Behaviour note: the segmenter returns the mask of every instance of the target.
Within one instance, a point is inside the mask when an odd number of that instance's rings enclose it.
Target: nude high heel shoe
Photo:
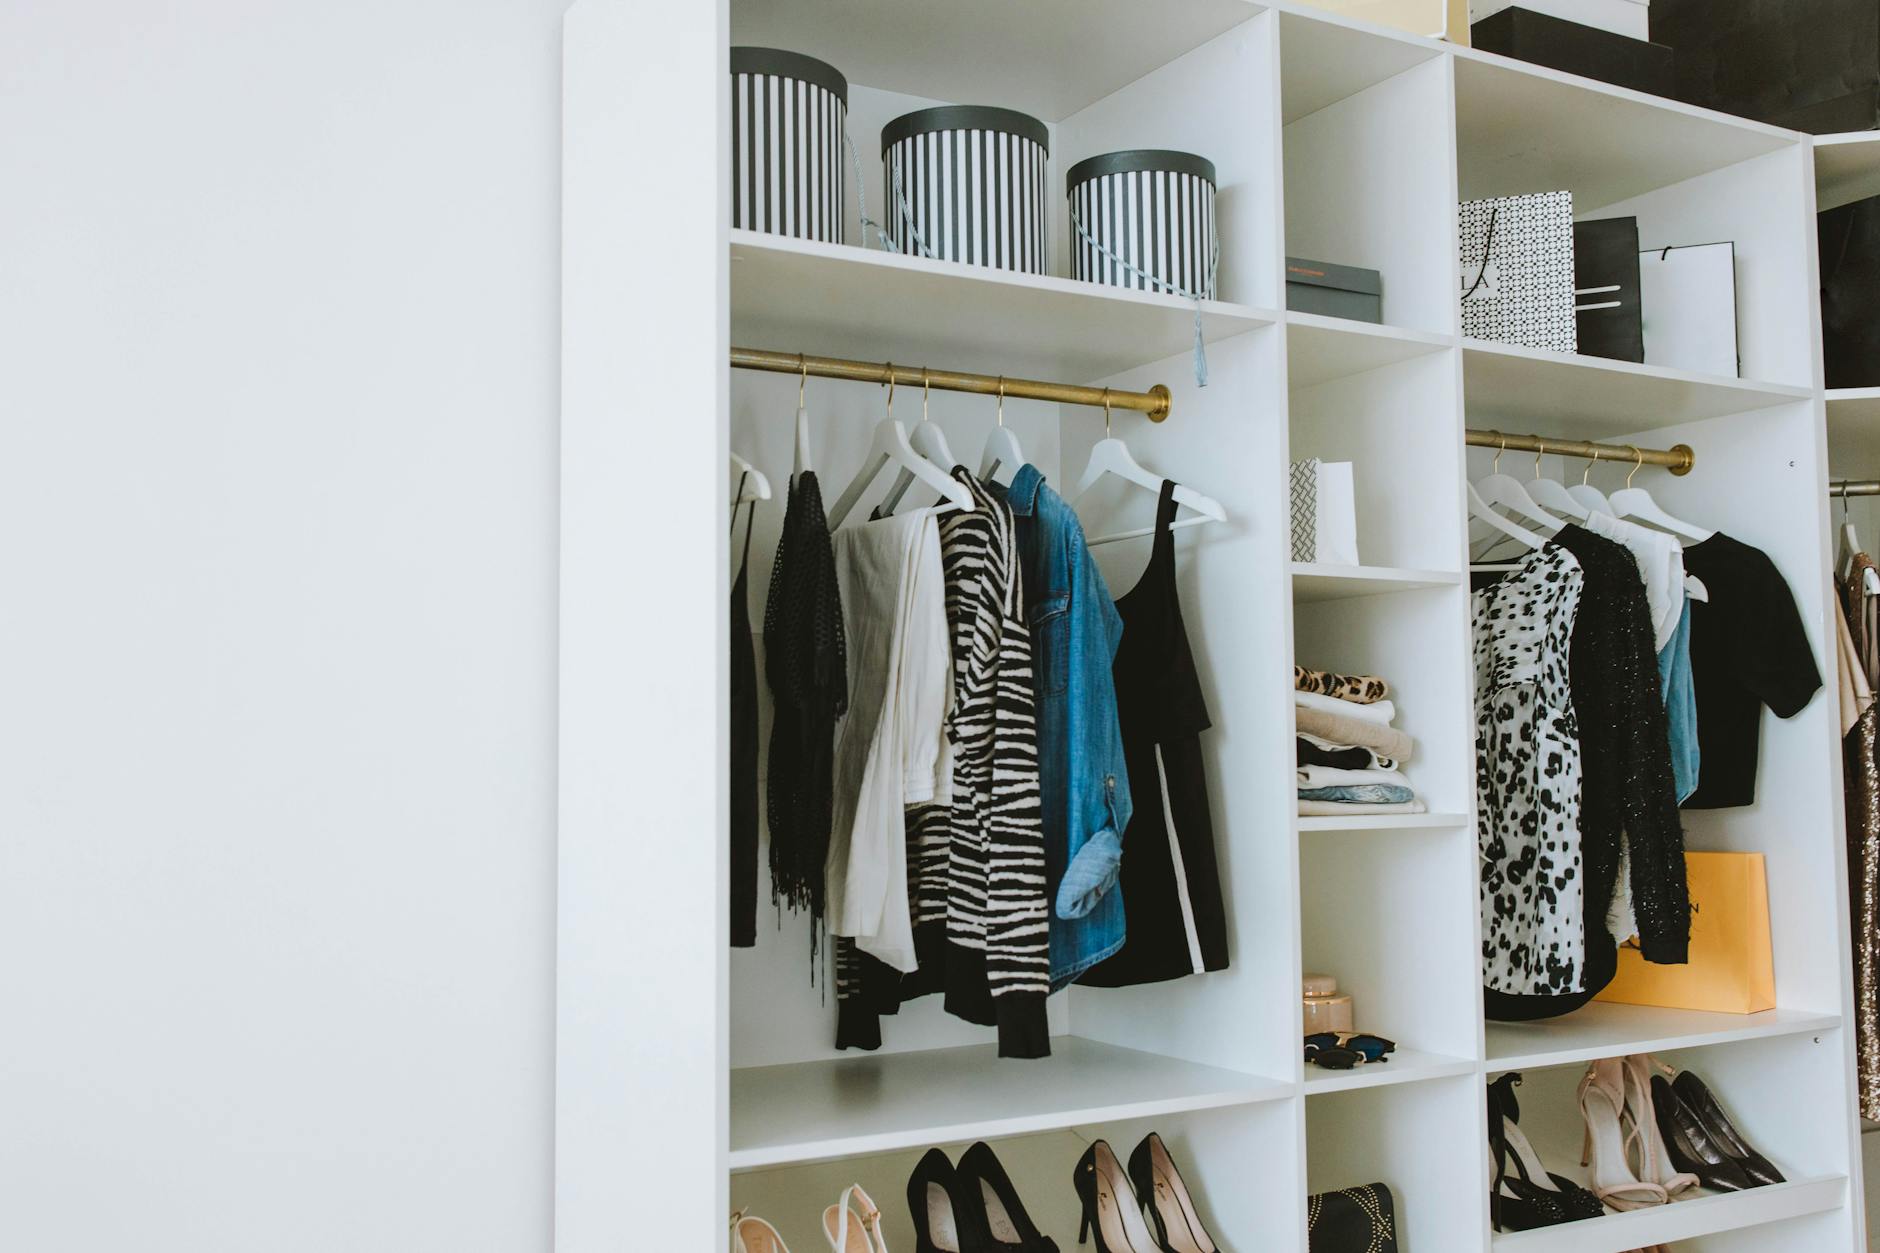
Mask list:
[[[841,1195],[836,1203],[826,1207],[823,1216],[824,1232],[834,1253],[888,1253],[888,1247],[881,1230],[882,1215],[872,1200],[859,1184],[851,1184]]]
[[[788,1247],[774,1227],[762,1218],[747,1216],[746,1211],[740,1210],[733,1214],[731,1221],[731,1253],[789,1253]]]
[[[1661,1064],[1649,1055],[1634,1055],[1624,1059],[1621,1065],[1625,1106],[1622,1118],[1628,1144],[1636,1138],[1638,1146],[1638,1174],[1642,1180],[1657,1183],[1665,1189],[1668,1199],[1699,1185],[1696,1174],[1680,1172],[1674,1164],[1666,1145],[1655,1109],[1651,1078],[1653,1068]]]
[[[1631,1210],[1664,1205],[1669,1197],[1663,1184],[1637,1179],[1629,1163],[1623,1121],[1626,1108],[1625,1073],[1620,1059],[1605,1059],[1591,1063],[1579,1086],[1578,1101],[1585,1128],[1582,1164],[1592,1166],[1591,1189],[1600,1201],[1614,1210]]]

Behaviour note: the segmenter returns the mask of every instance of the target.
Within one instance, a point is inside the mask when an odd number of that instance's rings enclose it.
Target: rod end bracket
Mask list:
[[[1149,394],[1157,399],[1157,405],[1146,414],[1152,422],[1160,423],[1166,420],[1171,411],[1172,395],[1167,385],[1157,384],[1148,389]]]
[[[1694,451],[1688,444],[1678,443],[1670,451],[1676,455],[1678,460],[1670,466],[1670,472],[1675,476],[1684,476],[1690,473],[1694,467],[1695,459]]]

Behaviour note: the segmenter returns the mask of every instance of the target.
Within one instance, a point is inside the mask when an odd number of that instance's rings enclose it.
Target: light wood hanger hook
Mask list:
[[[1105,428],[1106,438],[1112,438],[1110,389],[1106,387],[1103,391],[1103,402],[1105,417]]]
[[[1582,486],[1588,486],[1591,466],[1600,460],[1600,453],[1595,447],[1587,464],[1583,469]]]
[[[1003,410],[1003,403],[1005,396],[1005,383],[1004,376],[1000,375],[998,382],[997,426],[1004,427]]]
[[[1633,478],[1644,463],[1643,454],[1636,445],[1626,445],[1635,453],[1636,461],[1634,466],[1627,476],[1626,487],[1631,488]]]

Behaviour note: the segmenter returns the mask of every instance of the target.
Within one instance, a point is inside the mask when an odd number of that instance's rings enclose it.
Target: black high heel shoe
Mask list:
[[[1713,1140],[1737,1165],[1755,1187],[1786,1182],[1784,1176],[1740,1134],[1706,1085],[1693,1072],[1685,1071],[1677,1074],[1671,1085],[1673,1091],[1707,1129]]]
[[[915,1232],[915,1253],[995,1253],[1003,1247],[995,1243],[986,1226],[984,1205],[966,1188],[965,1181],[942,1151],[933,1147],[920,1160],[907,1181],[907,1200]]]
[[[1679,1171],[1695,1175],[1704,1188],[1719,1191],[1743,1191],[1758,1186],[1741,1164],[1726,1151],[1711,1129],[1662,1075],[1653,1075],[1651,1079],[1652,1098],[1657,1123],[1671,1164]]]
[[[1595,1195],[1567,1178],[1547,1171],[1518,1126],[1519,1109],[1512,1089],[1521,1083],[1521,1075],[1512,1071],[1489,1085],[1487,1097],[1488,1137],[1493,1159],[1493,1179],[1491,1185],[1491,1218],[1496,1230],[1523,1231],[1604,1215],[1606,1209]],[[1517,1173],[1511,1177],[1506,1170],[1511,1159]]]
[[[957,1207],[977,1205],[983,1217],[983,1226],[993,1243],[987,1247],[1000,1253],[1058,1253],[1058,1247],[1052,1239],[1041,1234],[1029,1216],[1005,1169],[990,1146],[982,1141],[969,1147],[959,1161],[954,1173],[959,1186]]]
[[[1144,1199],[1158,1250],[1166,1253],[1218,1253],[1217,1246],[1203,1225],[1188,1189],[1159,1134],[1150,1131],[1133,1150],[1129,1161],[1128,1172],[1138,1196]],[[1171,1232],[1176,1233],[1176,1241],[1171,1240]]]
[[[1158,1253],[1159,1247],[1143,1219],[1141,1203],[1121,1164],[1106,1141],[1098,1140],[1087,1149],[1080,1159],[1072,1178],[1082,1206],[1079,1245],[1085,1243],[1094,1231],[1097,1253]]]

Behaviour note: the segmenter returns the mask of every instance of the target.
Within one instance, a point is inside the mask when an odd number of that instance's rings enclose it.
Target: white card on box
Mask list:
[[[1729,377],[1738,375],[1735,262],[1733,242],[1656,249],[1640,254],[1640,294],[1645,364]]]

